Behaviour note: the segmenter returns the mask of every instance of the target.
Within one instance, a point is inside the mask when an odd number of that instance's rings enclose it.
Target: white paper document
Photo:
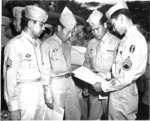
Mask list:
[[[63,120],[64,113],[64,109],[59,107],[55,106],[53,110],[52,110],[46,106],[45,107],[45,111],[43,120]]]
[[[80,67],[72,72],[75,74],[74,76],[88,83],[93,85],[94,84],[97,82],[105,83],[107,81],[105,80],[99,75],[97,75],[89,69],[83,66]]]
[[[76,46],[72,46],[71,51],[71,64],[79,65],[83,65],[84,59],[85,61],[85,56],[86,48],[84,47]]]

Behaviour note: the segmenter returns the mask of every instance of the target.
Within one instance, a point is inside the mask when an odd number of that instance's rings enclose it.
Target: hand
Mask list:
[[[88,88],[84,88],[83,93],[83,94],[86,98],[89,94]]]
[[[54,109],[54,101],[52,97],[48,98],[47,99],[46,97],[45,102],[48,108],[49,107],[50,109]]]
[[[95,82],[97,83],[93,84],[94,89],[98,92],[102,91],[101,84],[100,82]]]
[[[11,110],[10,115],[11,120],[21,120],[21,114],[19,110],[14,110],[16,111],[12,111]]]

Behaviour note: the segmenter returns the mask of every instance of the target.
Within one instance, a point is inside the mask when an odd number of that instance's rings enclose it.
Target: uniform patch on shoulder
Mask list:
[[[130,57],[129,56],[123,61],[122,65],[122,69],[126,71],[130,70],[132,66],[132,63]]]
[[[135,49],[135,45],[131,45],[129,49],[130,54],[131,53],[134,53]]]
[[[57,52],[59,50],[57,49],[53,49],[53,52]]]
[[[27,54],[26,57],[29,58],[32,56],[29,54]]]
[[[12,60],[8,58],[10,57],[8,57],[5,63],[6,67],[7,70],[11,68],[12,66]]]

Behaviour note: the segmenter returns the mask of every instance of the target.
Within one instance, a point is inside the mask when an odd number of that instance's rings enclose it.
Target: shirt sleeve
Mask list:
[[[4,94],[7,104],[9,111],[14,111],[19,109],[18,104],[18,98],[19,94],[18,96],[17,83],[17,72],[19,65],[19,55],[17,49],[14,44],[8,44],[5,49],[4,54],[4,81],[5,79],[4,88]]]
[[[116,60],[115,62],[112,69],[113,73],[113,75],[115,75],[113,79],[103,84],[102,85],[102,90],[105,92],[113,91],[118,90],[124,88],[124,87],[129,85],[143,74],[145,71],[147,59],[147,51],[146,44],[135,42],[139,44],[132,44],[126,47],[126,50],[123,51],[126,53],[122,57],[120,61],[122,62],[118,64]],[[119,74],[114,74],[117,73]],[[144,46],[141,46],[142,45]]]
[[[52,97],[50,85],[51,81],[50,83],[51,80],[50,79],[50,72],[51,74],[50,70],[51,66],[50,61],[50,57],[49,56],[50,54],[49,49],[50,47],[48,46],[50,45],[44,42],[41,46],[42,58],[42,76],[44,88],[44,90],[46,98],[48,98]]]

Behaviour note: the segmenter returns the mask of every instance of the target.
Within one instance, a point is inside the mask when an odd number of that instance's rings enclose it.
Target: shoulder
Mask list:
[[[17,47],[21,46],[22,43],[23,45],[23,37],[20,35],[18,35],[16,36],[10,40],[9,40],[7,45],[5,45],[10,47],[13,46]]]
[[[115,42],[119,43],[120,41],[120,39],[116,36],[113,34],[109,32],[108,31],[108,35],[113,42]]]
[[[88,46],[90,46],[94,44],[97,40],[94,38],[90,40],[88,44]]]

